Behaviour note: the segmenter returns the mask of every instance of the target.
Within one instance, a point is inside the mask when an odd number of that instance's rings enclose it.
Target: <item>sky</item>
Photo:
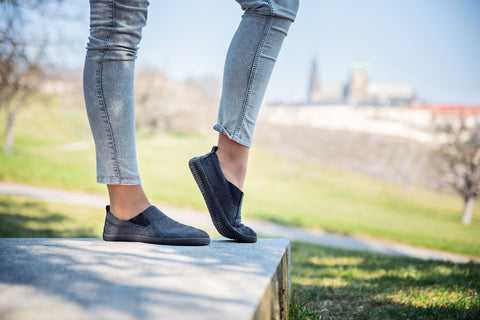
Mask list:
[[[302,102],[306,99],[310,70],[314,58],[320,68],[320,83],[343,84],[347,82],[350,70],[356,58],[361,56],[367,68],[370,82],[411,83],[419,100],[430,103],[480,105],[480,0],[337,0],[333,1],[317,0],[300,0],[300,8],[296,20],[291,27],[279,57],[266,94],[266,101]],[[154,68],[177,80],[215,76],[221,78],[225,56],[230,40],[241,18],[242,10],[234,0],[180,1],[151,0],[147,26],[144,30],[137,61],[137,68]],[[62,10],[74,10],[80,13],[80,23],[72,24],[66,22],[63,31],[74,39],[68,53],[58,55],[57,62],[76,67],[82,67],[88,33],[88,2],[84,0],[69,0]]]

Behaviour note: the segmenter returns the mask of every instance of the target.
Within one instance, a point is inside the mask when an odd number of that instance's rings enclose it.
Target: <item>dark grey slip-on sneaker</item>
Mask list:
[[[195,180],[203,196],[215,227],[222,236],[242,242],[253,243],[257,241],[257,235],[252,229],[246,226],[241,223],[241,209],[243,198],[243,192],[225,178],[221,169],[216,152],[218,148],[213,146],[212,151],[205,155],[191,159],[189,162],[189,166]]]
[[[180,223],[168,217],[164,213],[154,206],[150,206],[145,210],[135,217],[127,221],[120,220],[114,217],[110,212],[110,206],[106,206],[106,216],[103,237],[104,241],[122,241],[141,242],[168,245],[176,245],[193,246],[208,245],[210,242],[210,237],[206,232]]]

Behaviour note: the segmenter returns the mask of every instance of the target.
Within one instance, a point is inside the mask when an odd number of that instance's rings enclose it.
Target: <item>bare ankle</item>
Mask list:
[[[134,217],[143,211],[151,205],[151,204],[145,194],[141,185],[107,185],[108,190],[110,199],[110,211],[117,219],[124,220],[128,220]]]
[[[221,133],[219,135],[217,155],[219,159],[220,166],[224,175],[227,180],[236,186],[241,190],[243,190],[246,174],[248,162],[249,148],[237,143]]]

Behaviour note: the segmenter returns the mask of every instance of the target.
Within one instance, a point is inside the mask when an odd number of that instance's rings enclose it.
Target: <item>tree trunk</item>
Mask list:
[[[466,225],[469,225],[471,222],[472,214],[473,210],[474,198],[472,197],[465,199],[465,203],[462,218],[462,223]]]
[[[13,150],[14,138],[13,126],[16,113],[14,112],[8,112],[7,110],[7,112],[4,143],[4,150],[6,154],[11,154]]]

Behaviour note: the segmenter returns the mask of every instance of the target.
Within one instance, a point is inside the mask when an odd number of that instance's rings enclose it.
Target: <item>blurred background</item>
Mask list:
[[[480,257],[480,207],[475,202],[480,191],[480,2],[475,0],[379,1],[325,1],[301,0],[300,9],[279,57],[259,117],[246,187],[245,217],[415,245]],[[82,88],[82,69],[89,29],[89,7],[86,1],[35,0],[28,2],[0,0],[0,143],[0,181],[76,191],[105,194],[104,187],[95,183],[95,159],[93,142],[85,113]],[[194,185],[186,164],[190,157],[207,152],[216,141],[216,133],[212,130],[220,97],[224,58],[231,38],[241,18],[240,6],[234,1],[211,0],[205,1],[152,1],[138,56],[135,88],[139,162],[146,190],[154,201],[172,206],[205,210],[201,197]],[[47,212],[61,220],[62,209],[31,203],[24,199],[4,196],[0,204],[1,236],[99,236],[103,211],[87,213],[78,208],[78,234],[74,222],[62,229],[42,218]],[[85,226],[85,219],[92,216],[97,223]],[[24,234],[12,232],[20,223]],[[38,216],[32,218],[33,207],[37,208]]]

